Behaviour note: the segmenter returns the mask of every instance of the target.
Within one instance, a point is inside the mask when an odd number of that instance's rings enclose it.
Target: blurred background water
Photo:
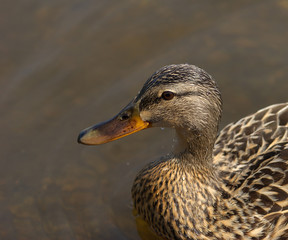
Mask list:
[[[102,146],[90,147],[76,144],[77,133],[84,128],[113,116],[134,97],[148,77],[160,67],[173,63],[191,63],[206,69],[217,81],[223,94],[224,112],[221,126],[268,105],[288,100],[288,64],[288,0],[197,1],[193,0],[167,1],[137,0],[112,1],[52,0],[19,0],[11,1],[3,0],[0,9],[0,124],[1,128],[0,173],[0,239],[14,240],[83,239],[140,239],[132,211],[130,189],[136,173],[148,162],[155,159],[168,150],[172,143],[172,134],[169,130],[151,129]]]

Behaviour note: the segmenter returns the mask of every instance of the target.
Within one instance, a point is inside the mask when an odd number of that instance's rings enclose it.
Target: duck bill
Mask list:
[[[149,123],[142,120],[139,114],[132,114],[131,116],[125,115],[125,119],[120,116],[124,114],[122,110],[120,113],[113,118],[105,122],[95,125],[83,130],[78,137],[78,143],[89,145],[97,145],[106,143],[121,138],[149,127]]]

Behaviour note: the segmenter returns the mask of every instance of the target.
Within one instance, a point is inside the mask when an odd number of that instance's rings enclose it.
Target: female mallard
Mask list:
[[[151,76],[134,100],[129,104],[116,116],[107,122],[96,125],[82,131],[78,138],[78,142],[91,145],[105,143],[149,127],[170,127],[175,129],[178,137],[178,144],[169,155],[148,165],[137,175],[132,188],[132,194],[136,211],[151,227],[158,235],[165,239],[272,239],[282,240],[288,238],[288,103],[273,105],[229,125],[221,131],[217,139],[217,131],[222,109],[221,95],[214,80],[203,70],[195,66],[186,64],[165,66]]]

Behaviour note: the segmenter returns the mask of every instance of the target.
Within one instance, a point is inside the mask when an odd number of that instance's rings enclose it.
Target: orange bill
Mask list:
[[[83,144],[92,145],[96,145],[106,143],[123,137],[139,131],[149,127],[149,123],[144,121],[140,118],[139,114],[131,116],[127,119],[124,120],[118,117],[119,115],[116,116],[110,120],[85,129],[79,134],[78,138],[78,142]]]

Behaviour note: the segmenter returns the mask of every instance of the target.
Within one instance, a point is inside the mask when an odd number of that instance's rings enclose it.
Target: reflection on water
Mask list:
[[[234,2],[220,1],[216,3],[209,1],[166,1],[165,5],[154,1],[74,1],[57,0],[45,1],[27,0],[2,3],[0,11],[1,49],[0,68],[1,159],[0,180],[0,239],[138,239],[149,233],[143,228],[137,229],[132,210],[130,190],[134,177],[144,164],[166,152],[172,144],[172,133],[168,130],[153,129],[98,147],[87,147],[76,144],[77,133],[85,127],[108,118],[117,113],[137,92],[150,74],[162,66],[173,63],[190,62],[204,68],[216,78],[223,93],[224,107],[223,125],[269,104],[287,101],[288,77],[287,65],[288,53],[287,42],[288,0],[271,1],[249,0]]]

